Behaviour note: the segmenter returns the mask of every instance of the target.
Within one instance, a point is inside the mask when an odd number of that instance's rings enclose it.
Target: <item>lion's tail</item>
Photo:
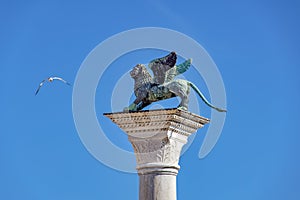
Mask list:
[[[204,102],[206,104],[210,107],[220,112],[227,112],[226,110],[218,108],[212,105],[205,97],[202,93],[196,86],[197,85],[195,85],[191,82],[189,82],[189,84],[200,97]]]

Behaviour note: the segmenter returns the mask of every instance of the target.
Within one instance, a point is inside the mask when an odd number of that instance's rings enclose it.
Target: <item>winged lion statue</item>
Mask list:
[[[171,53],[164,57],[155,59],[151,61],[147,66],[152,70],[154,77],[148,72],[146,66],[142,64],[138,64],[131,70],[130,75],[134,80],[134,91],[136,98],[132,104],[124,108],[124,111],[138,111],[149,105],[154,102],[178,96],[181,100],[181,101],[178,107],[180,109],[187,110],[188,106],[190,87],[195,90],[195,91],[205,103],[210,107],[220,112],[226,112],[226,110],[216,107],[210,103],[196,86],[191,82],[186,80],[180,79],[173,79],[178,75],[183,73],[188,70],[191,64],[191,58],[178,65],[176,65],[177,56],[175,52],[171,52]]]

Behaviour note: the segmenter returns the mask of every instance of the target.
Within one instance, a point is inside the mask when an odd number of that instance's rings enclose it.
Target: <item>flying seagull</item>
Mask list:
[[[55,81],[53,80],[58,80],[63,82],[64,83],[68,85],[72,85],[63,79],[59,77],[50,77],[46,79],[45,79],[40,83],[38,88],[35,93],[35,95],[37,95],[40,89],[46,81],[51,82]]]

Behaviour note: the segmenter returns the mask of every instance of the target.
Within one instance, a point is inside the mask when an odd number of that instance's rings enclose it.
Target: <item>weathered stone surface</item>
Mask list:
[[[157,110],[133,112],[105,113],[104,115],[108,117],[124,131],[128,134],[128,138],[132,145],[136,156],[138,173],[140,177],[140,200],[176,200],[176,176],[180,167],[178,164],[183,145],[186,144],[188,137],[209,122],[209,119],[197,115],[180,109],[166,109],[164,110]]]

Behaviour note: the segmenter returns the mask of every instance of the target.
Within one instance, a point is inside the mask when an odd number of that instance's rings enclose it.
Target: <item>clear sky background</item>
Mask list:
[[[300,34],[300,4],[298,0],[210,1],[173,1],[169,0],[119,1],[0,1],[0,106],[0,200],[61,200],[138,199],[138,175],[114,170],[102,164],[89,153],[81,142],[74,124],[72,112],[72,88],[58,82],[44,86],[37,97],[34,93],[41,80],[51,75],[58,75],[73,83],[80,65],[91,50],[110,36],[129,29],[150,26],[163,27],[179,31],[193,38],[205,48],[219,68],[226,88],[228,113],[221,137],[214,149],[205,159],[200,160],[197,156],[208,126],[198,131],[194,141],[180,161],[181,168],[178,177],[178,199],[242,200],[300,200],[300,138],[299,134],[300,88],[299,70]],[[110,94],[106,97],[101,96],[101,91],[112,91],[111,87],[132,65],[123,64],[121,71],[115,63],[102,79],[113,81],[104,85],[100,80],[97,92],[97,115],[101,121],[107,120],[108,136],[114,143],[122,148],[133,151],[125,135],[107,119],[101,116],[103,112],[110,112]],[[166,53],[154,51],[133,53],[119,59],[132,63],[146,63],[153,58],[162,56]],[[184,76],[196,83],[208,98],[210,96],[202,79],[196,80],[192,72],[188,72]],[[199,101],[204,110],[202,115],[209,118],[211,112]]]

